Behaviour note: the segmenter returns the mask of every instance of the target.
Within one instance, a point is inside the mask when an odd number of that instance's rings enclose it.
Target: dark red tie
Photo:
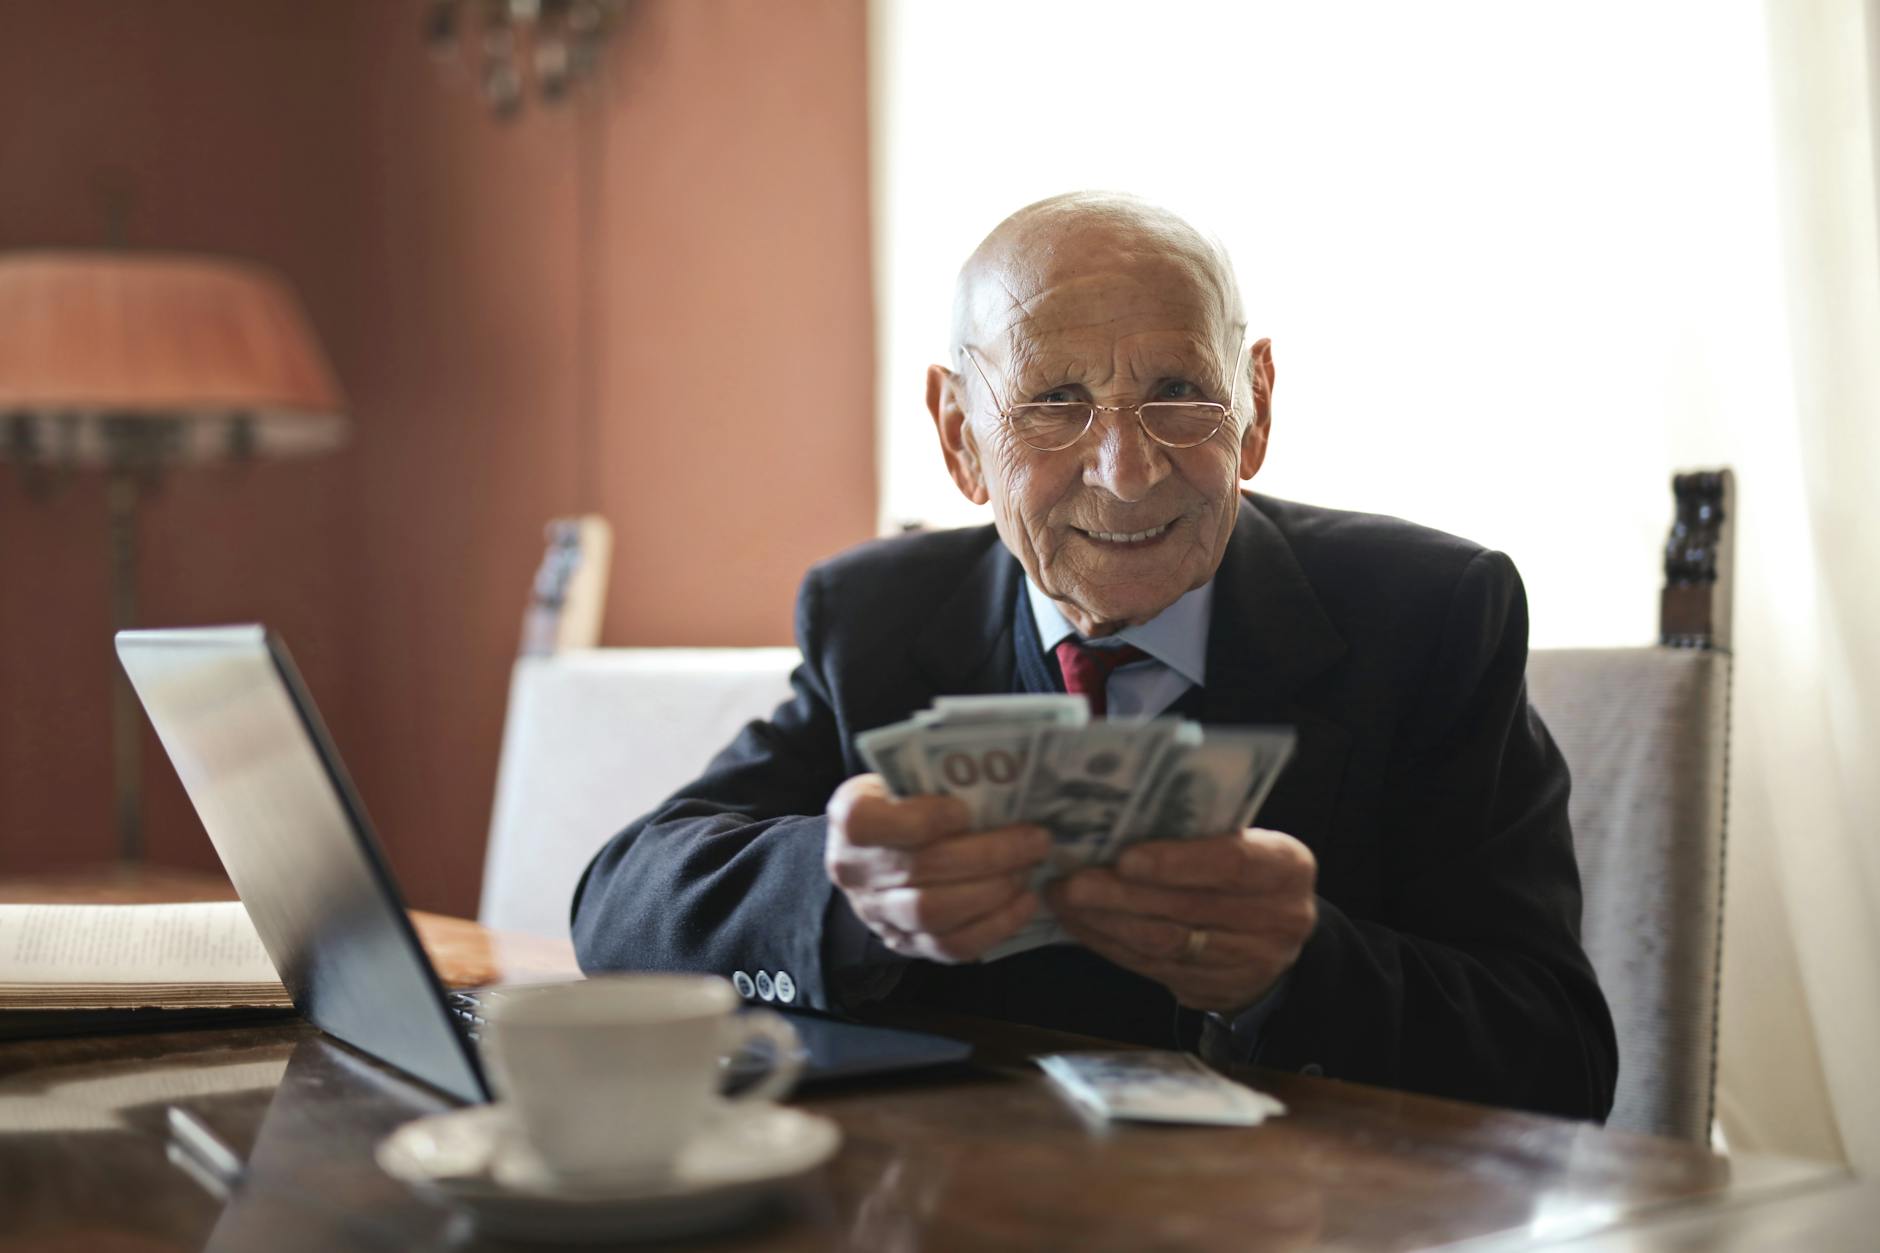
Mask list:
[[[1149,654],[1133,646],[1090,647],[1068,638],[1056,647],[1055,653],[1059,662],[1067,693],[1083,695],[1089,703],[1093,716],[1104,717],[1107,710],[1107,682],[1112,672],[1123,665],[1148,658]]]

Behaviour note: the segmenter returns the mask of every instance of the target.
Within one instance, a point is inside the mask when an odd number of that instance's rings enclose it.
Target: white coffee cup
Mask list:
[[[559,1181],[604,1183],[664,1176],[690,1136],[732,1105],[776,1099],[790,1089],[801,1071],[800,1045],[794,1029],[779,1015],[761,1009],[733,1015],[741,1001],[729,982],[719,977],[675,974],[621,974],[537,987],[507,988],[485,994],[483,1054],[499,1097],[508,1105],[527,1150]],[[761,1080],[730,1098],[719,1096],[720,1059],[761,1038],[771,1043],[772,1068]]]

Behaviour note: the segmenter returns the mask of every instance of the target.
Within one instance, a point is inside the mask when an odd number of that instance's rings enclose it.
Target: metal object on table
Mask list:
[[[180,1106],[173,1105],[166,1108],[166,1123],[171,1138],[165,1147],[166,1158],[217,1199],[224,1200],[240,1185],[246,1169],[239,1155],[201,1119]]]

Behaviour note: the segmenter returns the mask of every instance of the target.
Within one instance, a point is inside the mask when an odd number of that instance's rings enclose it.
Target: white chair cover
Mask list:
[[[787,677],[799,659],[796,649],[608,649],[519,658],[513,670],[479,917],[488,926],[566,939],[573,889],[584,867],[607,839],[687,782],[752,719],[766,716],[791,693]]]

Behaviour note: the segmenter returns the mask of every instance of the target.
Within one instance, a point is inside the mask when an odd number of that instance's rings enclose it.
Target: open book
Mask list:
[[[107,905],[24,904],[0,905],[0,1012],[168,1009],[288,1008],[292,1004],[241,902]]]

